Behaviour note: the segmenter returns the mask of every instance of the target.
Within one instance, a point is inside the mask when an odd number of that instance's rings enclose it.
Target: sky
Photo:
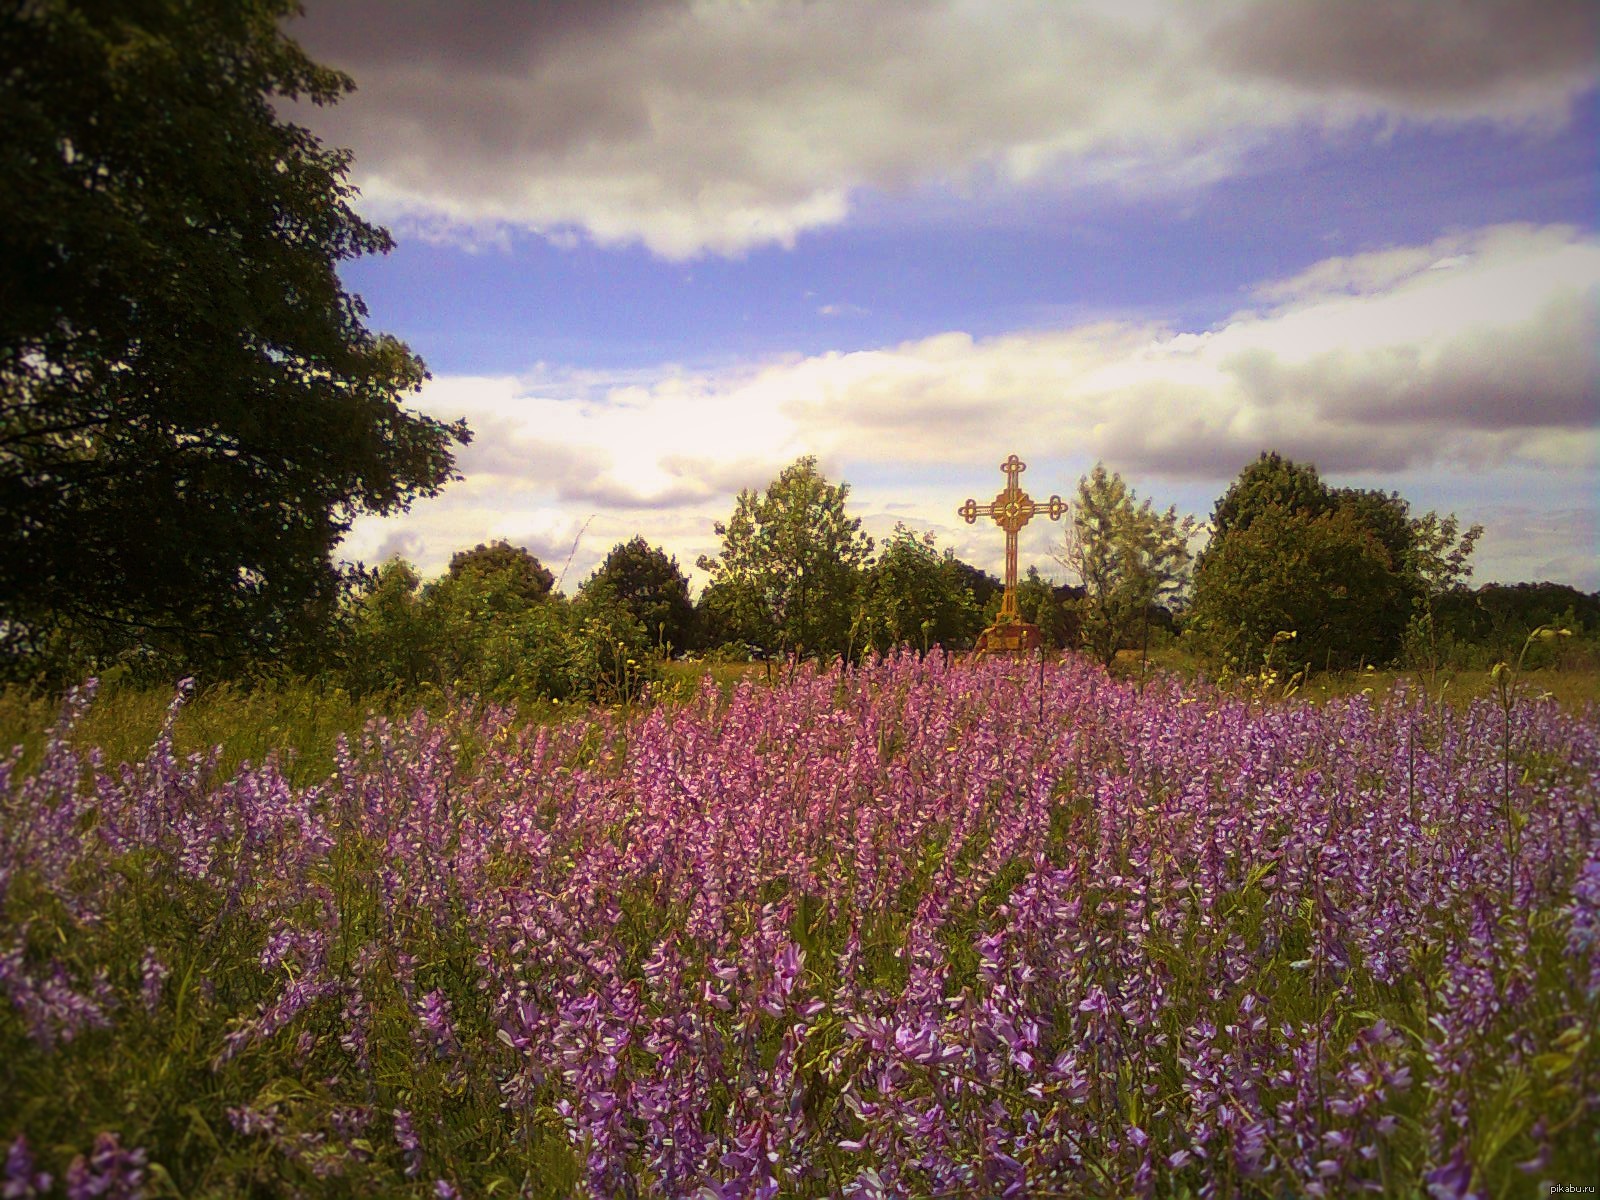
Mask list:
[[[349,72],[358,89],[337,106],[288,113],[352,155],[359,211],[390,229],[397,248],[344,267],[375,328],[403,338],[433,375],[409,405],[475,430],[457,462],[462,478],[402,515],[358,520],[343,553],[372,565],[398,553],[432,575],[459,549],[500,537],[533,550],[572,593],[615,544],[639,534],[673,554],[695,583],[741,488],[763,488],[802,453],[850,489],[849,508],[880,541],[900,522],[998,573],[1004,540],[992,522],[966,525],[956,508],[995,496],[1010,452],[1029,464],[1020,482],[1037,499],[1070,494],[1096,461],[1120,473],[1142,498],[1205,518],[1236,473],[1265,449],[1313,463],[1331,484],[1398,491],[1412,503],[1485,525],[1473,582],[1551,579],[1600,590],[1600,10],[1589,0],[1214,0],[991,0],[647,2],[643,0],[310,0],[288,30],[317,60]],[[1061,527],[1037,517],[1022,533],[1021,558],[1060,579]]]

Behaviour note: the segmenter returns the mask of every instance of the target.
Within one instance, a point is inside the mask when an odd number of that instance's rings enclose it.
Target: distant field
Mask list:
[[[1487,697],[1493,689],[1489,672],[1481,669],[1425,671],[1386,669],[1361,671],[1317,672],[1302,684],[1296,684],[1291,694],[1305,700],[1316,701],[1368,692],[1382,698],[1398,687],[1421,692],[1456,703]],[[1520,688],[1531,696],[1548,696],[1573,711],[1592,703],[1600,703],[1600,666],[1583,665],[1566,668],[1545,667],[1522,671],[1517,677]],[[1149,656],[1146,673],[1171,673],[1190,681],[1202,672],[1192,658],[1174,651],[1160,651]],[[1120,651],[1115,669],[1121,677],[1139,679],[1141,660],[1138,651]],[[1287,679],[1270,692],[1281,697],[1289,688]]]
[[[436,713],[448,707],[449,699],[438,693],[360,699],[303,682],[252,690],[226,685],[204,690],[181,709],[175,728],[175,745],[181,754],[220,745],[224,772],[277,753],[294,783],[309,783],[326,777],[332,771],[338,735],[357,737],[371,714],[405,718],[420,706]],[[173,696],[166,688],[107,688],[73,736],[77,745],[99,748],[111,763],[141,758],[158,734]],[[1316,674],[1290,696],[1307,702],[1366,693],[1383,698],[1398,686],[1457,704],[1488,696],[1492,685],[1486,671],[1440,672],[1436,677],[1400,670]],[[660,666],[661,679],[651,687],[656,698],[675,704],[692,699],[709,676],[724,693],[746,678],[758,684],[782,680],[795,669],[783,663],[668,662]],[[22,765],[35,762],[58,711],[58,703],[19,688],[0,691],[0,748],[23,747]],[[1600,668],[1526,671],[1519,679],[1519,691],[1530,697],[1548,696],[1572,712],[1600,701]],[[1171,652],[1150,655],[1143,678],[1167,674],[1192,681],[1198,672],[1192,660]],[[519,705],[524,720],[540,723],[572,720],[583,707],[536,700]],[[1114,669],[1118,676],[1135,682],[1141,678],[1139,653],[1123,650]],[[1279,687],[1265,694],[1281,699],[1285,688]]]
[[[1371,692],[1286,704],[1166,678],[1127,681],[1072,660],[1021,672],[905,659],[843,674],[718,667],[711,690],[687,667],[667,676],[695,694],[680,704],[526,714],[432,700],[416,717],[381,718],[336,759],[334,738],[364,725],[364,706],[306,689],[202,694],[128,771],[110,765],[160,731],[166,697],[128,691],[75,709],[76,729],[42,746],[46,707],[11,695],[0,710],[6,735],[31,747],[0,790],[1,1139],[10,1147],[7,1187],[45,1170],[90,1194],[482,1196],[1341,1195],[1422,1195],[1434,1185],[1514,1197],[1600,1176],[1600,720],[1523,690],[1510,705],[1433,703],[1374,678]],[[227,747],[217,768],[186,755],[215,740]],[[285,775],[261,762],[272,751],[298,754]]]

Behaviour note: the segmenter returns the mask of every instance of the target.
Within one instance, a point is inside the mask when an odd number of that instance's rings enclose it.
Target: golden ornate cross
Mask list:
[[[1018,485],[1018,477],[1027,467],[1013,452],[999,467],[1007,476],[1006,486],[990,504],[980,506],[970,497],[958,511],[968,524],[974,523],[979,515],[991,516],[1006,532],[1005,586],[999,618],[1020,617],[1016,599],[1018,556],[1018,532],[1037,513],[1045,513],[1053,520],[1059,520],[1067,510],[1067,505],[1059,495],[1052,495],[1046,505],[1037,505]]]

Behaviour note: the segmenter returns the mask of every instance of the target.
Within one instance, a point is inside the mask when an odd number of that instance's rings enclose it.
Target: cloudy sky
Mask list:
[[[1600,57],[1593,0],[1016,0],[651,2],[640,0],[305,0],[307,15],[289,28],[316,58],[352,73],[360,90],[335,109],[297,113],[330,142],[353,149],[362,209],[396,234],[396,252],[346,270],[378,327],[408,340],[434,374],[414,404],[477,431],[459,463],[464,479],[402,517],[359,523],[346,549],[369,564],[399,552],[431,574],[458,548],[500,536],[531,548],[574,588],[614,543],[640,533],[692,567],[742,487],[762,487],[799,454],[814,453],[876,535],[903,521],[991,570],[1002,561],[999,531],[955,516],[964,498],[993,496],[1008,452],[1023,456],[1032,494],[1068,493],[1098,459],[1152,499],[1203,516],[1239,469],[1266,448],[1314,463],[1333,483],[1398,490],[1414,503],[1484,523],[1476,580],[1554,579],[1600,589]],[[1022,553],[1048,570],[1060,528],[1035,520]]]

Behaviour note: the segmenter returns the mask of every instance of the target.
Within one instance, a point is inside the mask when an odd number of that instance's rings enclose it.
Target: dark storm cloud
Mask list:
[[[313,55],[353,73],[360,90],[337,107],[302,114],[324,137],[353,149],[366,200],[384,220],[408,219],[470,241],[467,229],[515,225],[565,239],[579,230],[605,244],[640,240],[667,257],[742,250],[846,219],[854,190],[984,178],[1191,186],[1226,173],[1261,132],[1364,116],[1507,120],[1560,117],[1595,76],[1592,5],[1574,0],[1433,0],[1141,4],[1017,0],[1002,4],[862,4],[853,0],[695,5],[578,0],[561,3],[421,3],[416,0],[323,0],[292,28]]]
[[[1375,4],[1343,0],[1259,0],[1227,20],[1213,35],[1212,44],[1225,66],[1305,88],[1353,91],[1404,105],[1448,105],[1476,99],[1489,92],[1593,76],[1600,9],[1592,0],[1387,0]]]
[[[1110,436],[1095,445],[1095,454],[1128,469],[1183,481],[1226,480],[1268,446],[1294,460],[1314,462],[1322,470],[1334,472],[1396,472],[1432,461],[1441,448],[1429,433],[1420,431],[1413,437],[1374,440],[1358,430],[1289,420],[1267,425],[1257,434],[1213,428],[1189,437],[1147,438],[1130,429],[1125,436]]]
[[[1600,241],[1570,228],[1511,225],[1321,263],[1296,278],[1260,289],[1288,300],[1268,313],[1245,313],[1203,334],[1102,327],[981,339],[946,335],[881,351],[823,356],[791,365],[787,384],[770,376],[767,385],[817,438],[893,461],[933,460],[953,444],[986,449],[998,435],[1059,455],[1082,453],[1175,478],[1217,478],[1267,446],[1339,471],[1390,471],[1436,463],[1470,467],[1516,460],[1561,466],[1581,456],[1600,420]]]
[[[289,31],[312,53],[350,71],[397,63],[426,64],[442,73],[458,71],[498,71],[531,67],[566,54],[583,53],[583,43],[613,35],[625,27],[686,6],[677,0],[324,0],[308,0],[304,17],[294,22]]]
[[[369,132],[381,139],[366,148],[375,159],[411,158],[411,169],[428,174],[480,167],[495,155],[552,153],[590,141],[636,137],[649,123],[638,93],[599,65],[605,43],[682,8],[682,4],[621,0],[449,3],[424,0],[339,0],[308,4],[305,17],[289,28],[312,56],[353,74],[359,92],[339,107],[316,114],[316,123],[335,138],[361,142]],[[552,77],[561,87],[537,87],[535,81]]]
[[[1436,348],[1413,345],[1378,347],[1357,352],[1335,349],[1303,362],[1288,363],[1263,350],[1226,360],[1220,365],[1236,379],[1250,403],[1263,406],[1303,406],[1329,422],[1351,423],[1375,430],[1387,426],[1437,422],[1457,431],[1582,430],[1600,424],[1600,387],[1594,355],[1586,349],[1597,345],[1595,323],[1582,310],[1552,306],[1538,323],[1516,328],[1481,331]]]

